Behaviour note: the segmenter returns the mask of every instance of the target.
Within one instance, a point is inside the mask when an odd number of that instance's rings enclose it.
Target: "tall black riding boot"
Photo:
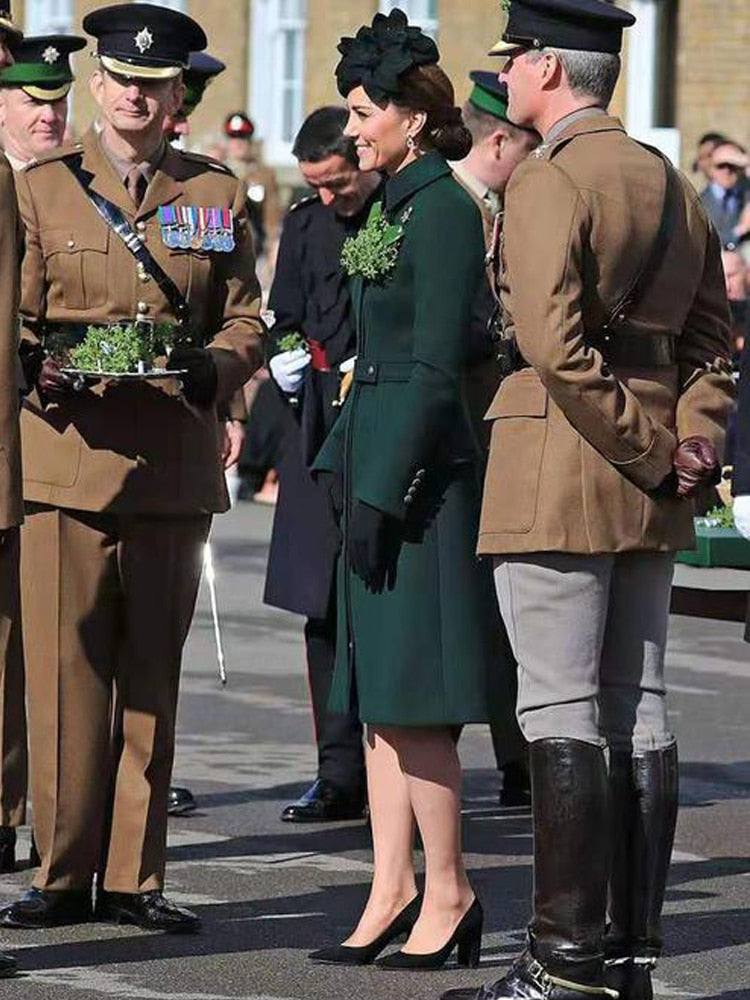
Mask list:
[[[633,755],[628,751],[613,750],[610,759],[610,792],[613,827],[613,852],[611,869],[609,910],[610,924],[605,942],[607,984],[619,991],[621,1000],[652,1000],[651,972],[661,951],[662,943],[660,917],[664,899],[674,837],[678,805],[678,763],[677,748],[675,744],[663,750],[649,751]]]
[[[534,833],[534,916],[529,929],[529,947],[500,981],[479,990],[452,990],[442,995],[449,1000],[497,1000],[501,998],[523,998],[527,1000],[589,1000],[616,995],[604,984],[604,939],[608,875],[607,770],[602,749],[578,740],[557,738],[534,741],[530,747]]]

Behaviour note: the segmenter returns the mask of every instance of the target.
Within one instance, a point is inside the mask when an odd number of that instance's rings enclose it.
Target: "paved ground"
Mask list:
[[[468,863],[488,915],[481,971],[466,975],[455,970],[415,975],[311,967],[305,956],[310,949],[342,939],[363,902],[370,872],[367,829],[360,825],[319,828],[284,826],[277,821],[281,805],[302,790],[314,772],[299,619],[263,607],[261,595],[271,512],[245,503],[217,523],[214,538],[230,677],[227,689],[217,683],[207,595],[203,592],[186,659],[175,777],[200,794],[201,810],[193,817],[172,821],[168,873],[170,896],[195,906],[206,923],[201,936],[180,939],[97,925],[47,932],[7,932],[4,944],[17,951],[25,976],[1,985],[3,997],[27,1000],[86,1000],[93,997],[132,1000],[282,1000],[432,998],[450,985],[496,977],[522,942],[531,885],[529,817],[498,809],[489,740],[481,727],[468,731],[461,746],[465,768],[465,826]],[[750,648],[741,642],[739,626],[675,618],[669,660],[674,725],[682,739],[682,809],[665,920],[668,954],[657,971],[660,997],[750,1000]],[[29,879],[26,872],[0,880],[0,899],[12,899]]]

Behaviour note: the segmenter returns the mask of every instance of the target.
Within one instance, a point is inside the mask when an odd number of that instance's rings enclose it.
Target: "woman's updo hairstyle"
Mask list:
[[[383,107],[390,102],[403,109],[426,113],[426,123],[419,136],[420,148],[439,150],[447,159],[458,160],[467,155],[472,145],[471,135],[464,125],[460,109],[456,107],[454,89],[448,77],[438,65],[439,52],[434,40],[419,29],[409,25],[406,15],[400,9],[393,9],[388,16],[377,13],[371,25],[360,28],[355,38],[342,38],[337,50],[343,55],[335,71],[339,92],[345,97],[360,84],[372,101]]]

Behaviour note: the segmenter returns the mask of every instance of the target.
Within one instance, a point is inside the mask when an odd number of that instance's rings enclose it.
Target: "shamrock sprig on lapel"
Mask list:
[[[366,224],[357,235],[349,238],[344,243],[341,255],[341,263],[349,278],[358,275],[369,281],[376,282],[387,277],[394,270],[398,258],[399,246],[405,232],[404,226],[411,214],[410,207],[401,216],[399,222],[389,222],[383,211],[382,203],[377,202],[372,207]]]

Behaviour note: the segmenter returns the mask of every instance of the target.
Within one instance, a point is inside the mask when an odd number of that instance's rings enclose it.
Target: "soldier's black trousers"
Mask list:
[[[318,752],[318,777],[327,780],[342,790],[356,793],[364,787],[365,780],[362,726],[358,717],[356,704],[345,714],[332,713],[328,711],[328,702],[334,666],[336,638],[336,619],[335,602],[333,600],[326,619],[307,619],[304,632],[307,656],[308,672],[315,726],[315,735]]]

